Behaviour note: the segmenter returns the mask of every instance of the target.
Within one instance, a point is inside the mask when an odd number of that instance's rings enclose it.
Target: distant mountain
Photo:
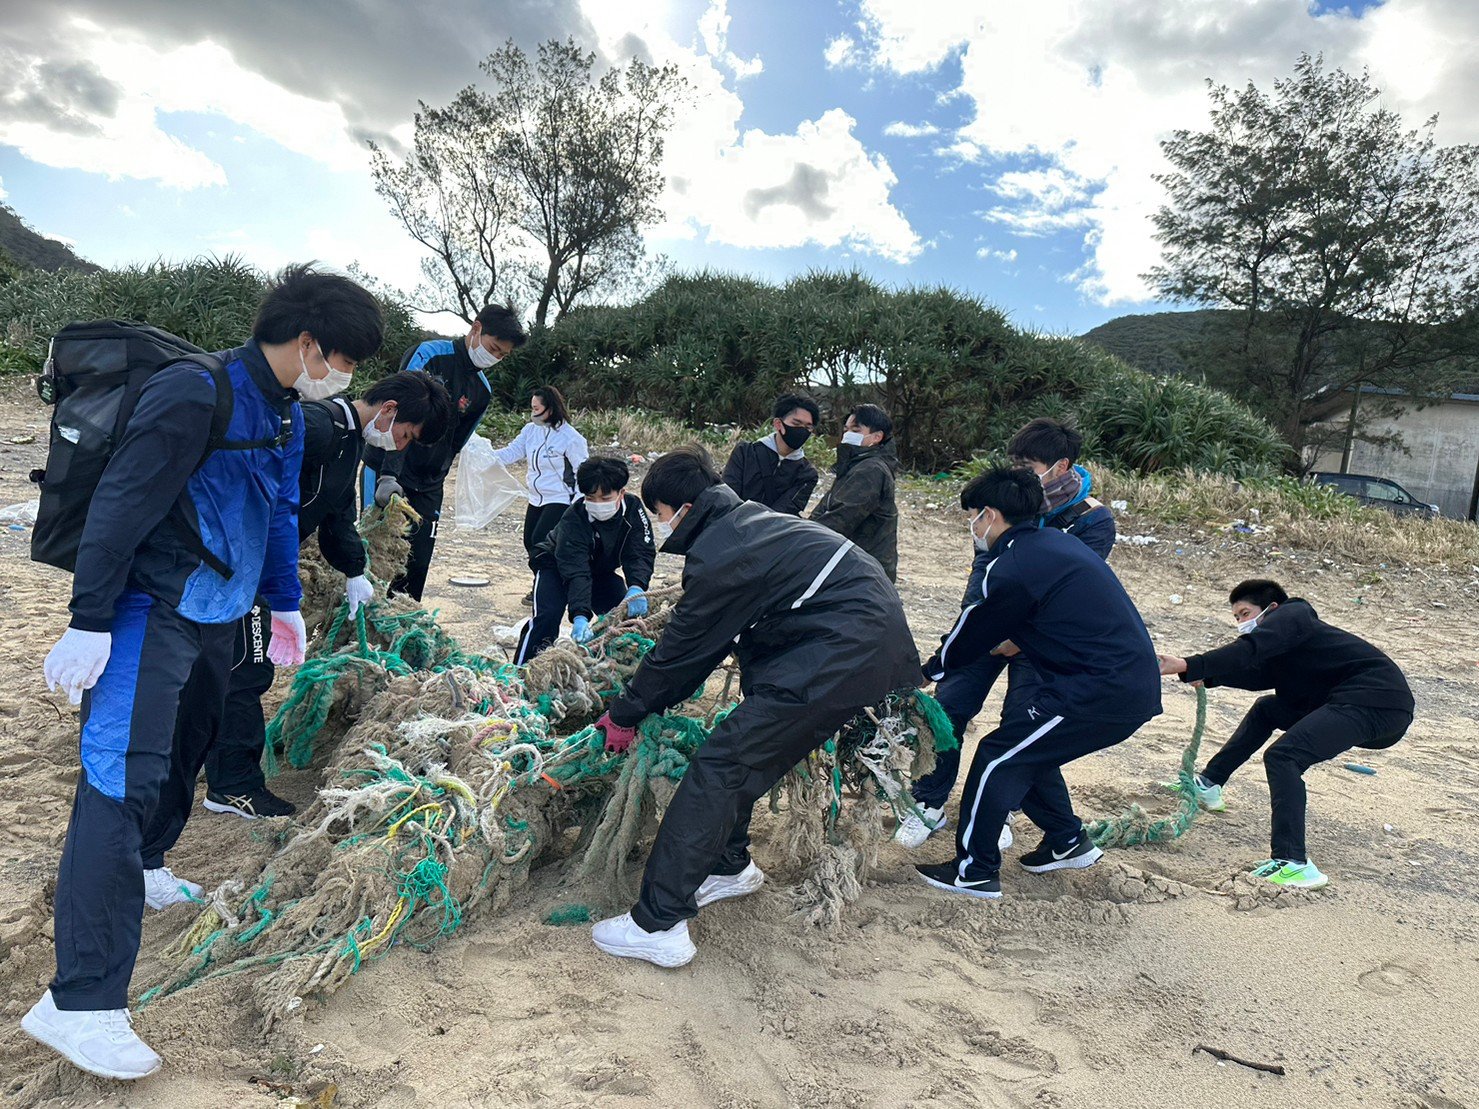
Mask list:
[[[94,272],[101,268],[79,257],[66,245],[43,236],[34,231],[8,206],[0,204],[0,260],[7,259],[21,266],[51,271],[70,270],[81,272]]]
[[[1195,349],[1207,341],[1221,327],[1228,327],[1239,313],[1225,310],[1196,310],[1127,315],[1113,319],[1085,333],[1081,338],[1097,345],[1141,370],[1160,376],[1185,376],[1198,379],[1202,376],[1195,364]]]

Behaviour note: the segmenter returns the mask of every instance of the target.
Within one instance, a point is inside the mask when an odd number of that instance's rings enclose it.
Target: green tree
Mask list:
[[[446,107],[419,106],[413,151],[400,163],[373,144],[372,170],[377,190],[409,234],[432,254],[424,263],[426,309],[451,311],[470,321],[484,304],[503,297],[532,300],[536,326],[557,320],[577,304],[617,293],[642,273],[645,257],[642,230],[660,219],[663,142],[685,85],[675,66],[656,67],[637,60],[597,75],[595,54],[582,51],[573,41],[543,43],[534,61],[511,42],[481,63],[494,91],[468,86]]]
[[[1328,414],[1333,400],[1365,384],[1421,397],[1442,389],[1479,353],[1473,309],[1479,289],[1479,147],[1437,145],[1435,116],[1409,131],[1396,113],[1378,105],[1379,91],[1367,76],[1326,69],[1321,58],[1304,55],[1290,78],[1276,82],[1271,97],[1251,84],[1241,90],[1211,85],[1210,129],[1177,131],[1161,144],[1173,170],[1158,177],[1170,196],[1154,218],[1164,258],[1146,277],[1168,298],[1237,311],[1233,327],[1203,351],[1205,379],[1240,397],[1268,416],[1307,465],[1313,424]]]

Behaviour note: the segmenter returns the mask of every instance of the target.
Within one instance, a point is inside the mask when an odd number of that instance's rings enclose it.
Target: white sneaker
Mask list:
[[[127,1080],[142,1078],[155,1073],[162,1065],[162,1059],[133,1032],[131,1015],[126,1009],[89,1011],[63,1011],[56,1008],[51,994],[49,989],[21,1020],[21,1028],[35,1040],[53,1049],[79,1068],[102,1077]]]
[[[949,823],[943,807],[933,808],[926,806],[917,806],[909,811],[899,822],[894,837],[895,842],[911,850],[922,846],[933,833],[946,827]]]
[[[760,889],[765,881],[765,873],[751,860],[745,869],[738,874],[729,876],[719,875],[710,875],[696,890],[696,904],[700,908],[712,903],[726,899],[747,895]]]
[[[666,968],[680,967],[690,962],[696,954],[696,948],[689,936],[686,919],[664,931],[649,932],[636,925],[629,912],[601,921],[594,925],[592,935],[594,942],[599,949],[613,956],[642,959]]]
[[[202,899],[204,891],[200,885],[177,877],[168,866],[144,870],[146,906],[155,910],[162,910],[172,905]]]

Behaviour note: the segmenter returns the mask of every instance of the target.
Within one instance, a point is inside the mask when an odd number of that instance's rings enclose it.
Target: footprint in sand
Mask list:
[[[1427,989],[1427,983],[1421,972],[1414,968],[1395,962],[1386,962],[1359,975],[1357,981],[1360,987],[1370,992],[1383,996],[1390,997],[1414,988]]]

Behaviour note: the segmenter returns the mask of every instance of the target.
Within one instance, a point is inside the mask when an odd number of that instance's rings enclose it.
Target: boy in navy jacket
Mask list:
[[[1042,483],[1045,510],[1040,519],[1041,525],[1065,531],[1107,561],[1115,545],[1116,527],[1111,510],[1090,495],[1094,483],[1087,469],[1075,464],[1082,446],[1082,436],[1066,423],[1048,418],[1037,418],[1018,430],[1006,448],[1013,467],[1032,471]],[[968,727],[983,706],[992,686],[1005,669],[1007,676],[1006,710],[1031,702],[1041,682],[1031,661],[1008,641],[968,666],[953,670],[938,685],[934,695],[952,722],[957,740],[963,743]],[[949,823],[944,808],[959,774],[960,748],[939,754],[934,771],[915,782],[912,792],[918,808],[901,819],[894,839],[905,847],[916,848]],[[977,551],[962,602],[963,609],[982,600],[982,579],[991,554]],[[1000,832],[1000,845],[1003,850],[1013,842],[1009,824]]]
[[[1009,812],[1019,808],[1046,833],[1039,847],[1018,860],[1031,873],[1090,866],[1101,857],[1072,808],[1061,765],[1124,740],[1161,711],[1157,658],[1137,610],[1104,560],[1079,541],[1054,528],[1038,527],[1043,487],[1034,473],[1019,469],[997,469],[972,480],[961,494],[975,544],[988,553],[980,602],[967,606],[924,669],[926,678],[938,682],[1010,640],[1030,659],[1041,681],[1031,698],[1008,705],[997,728],[979,741],[964,786],[953,860],[916,867],[925,881],[936,888],[980,898],[1000,897],[998,834]]]
[[[1232,644],[1189,658],[1162,655],[1159,666],[1164,675],[1179,675],[1182,682],[1274,692],[1257,700],[1230,739],[1195,778],[1199,801],[1216,812],[1225,808],[1221,787],[1279,729],[1285,733],[1263,754],[1272,809],[1271,858],[1257,865],[1251,873],[1276,885],[1320,889],[1330,881],[1309,858],[1305,842],[1306,794],[1302,772],[1353,747],[1384,750],[1402,738],[1413,720],[1414,700],[1404,674],[1384,652],[1353,634],[1322,622],[1309,602],[1291,597],[1274,581],[1255,579],[1242,582],[1230,593],[1231,611],[1241,637]]]
[[[167,367],[150,378],[91,499],[76,561],[71,625],[44,661],[45,680],[81,704],[80,771],[54,899],[57,972],[44,996],[22,1020],[23,1030],[85,1070],[111,1078],[140,1078],[158,1069],[162,1061],[129,1027],[127,1002],[145,904],[156,910],[201,894],[200,887],[179,881],[160,858],[145,858],[146,832],[164,789],[173,781],[194,782],[200,752],[181,752],[174,739],[177,714],[220,718],[238,625],[259,592],[270,605],[273,662],[289,666],[302,661],[305,642],[297,569],[299,480],[304,436],[298,397],[325,397],[346,388],[357,363],[372,356],[382,343],[383,323],[375,298],[351,280],[302,266],[286,270],[263,301],[246,344],[220,354],[234,396],[227,440],[264,444],[250,449],[206,452],[217,396],[211,374],[192,364]],[[203,563],[174,521],[182,511],[213,555],[232,571],[228,579]]]
[[[572,637],[579,644],[592,639],[591,620],[626,600],[628,615],[645,616],[647,609],[646,590],[650,582],[656,555],[650,521],[639,498],[626,492],[630,469],[621,459],[601,457],[583,461],[576,472],[577,485],[582,493],[547,536],[536,546],[530,562],[536,574],[533,595],[533,612],[520,637],[514,661],[522,666],[555,640],[566,607],[573,622]]]

